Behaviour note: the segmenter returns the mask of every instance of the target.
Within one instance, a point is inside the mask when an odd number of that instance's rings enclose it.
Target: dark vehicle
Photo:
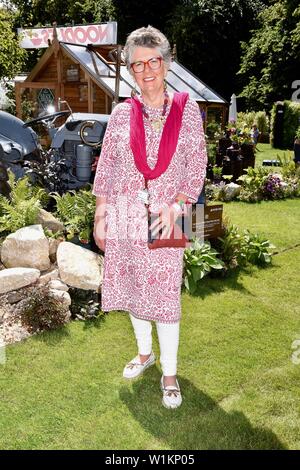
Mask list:
[[[21,164],[25,160],[35,160],[39,161],[40,157],[40,148],[37,134],[30,128],[24,128],[24,122],[16,117],[6,112],[0,111],[0,161],[7,169],[9,166],[18,178],[24,175]]]
[[[66,111],[60,111],[42,116],[25,123],[20,119],[8,113],[0,111],[0,180],[4,178],[4,174],[10,169],[18,179],[28,174],[33,182],[41,181],[49,191],[78,189],[93,181],[95,169],[105,131],[109,117],[109,115],[103,114],[73,113],[70,109]],[[41,123],[46,127],[51,139],[51,144],[49,151],[43,151],[36,133],[32,128],[36,123]],[[63,125],[55,128],[55,120],[69,116]]]

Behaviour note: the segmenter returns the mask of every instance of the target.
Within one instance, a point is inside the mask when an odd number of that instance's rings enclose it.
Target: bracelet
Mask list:
[[[173,203],[172,206],[178,213],[181,213],[182,212],[182,208],[178,202],[177,201]]]
[[[180,207],[184,208],[182,207],[185,205],[185,201],[181,199],[175,199],[175,202],[180,205]]]
[[[177,198],[174,200],[181,205],[184,206],[184,205],[193,204],[193,202],[192,202],[188,199],[184,201],[184,200]]]

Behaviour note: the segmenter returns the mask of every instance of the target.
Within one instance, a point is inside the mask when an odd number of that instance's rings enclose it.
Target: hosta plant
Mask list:
[[[190,247],[185,249],[184,254],[184,273],[183,275],[185,288],[192,294],[196,292],[199,281],[205,276],[213,270],[222,270],[224,266],[224,262],[217,258],[218,252],[212,248],[210,242],[207,241],[203,242],[198,239],[195,239]]]

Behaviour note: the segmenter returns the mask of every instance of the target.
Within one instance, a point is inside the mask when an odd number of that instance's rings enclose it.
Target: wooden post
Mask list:
[[[108,107],[108,97],[106,92],[105,94],[105,114],[109,114]]]
[[[119,96],[120,78],[120,73],[121,59],[121,55],[122,47],[123,46],[119,45],[117,47],[117,52],[116,69],[116,73],[115,92],[115,96],[114,100],[116,104],[117,103],[119,102]]]
[[[58,92],[59,98],[64,99],[62,91],[63,87],[63,80],[62,61],[62,54],[60,49],[57,54],[57,70],[58,88]],[[56,102],[56,107],[58,104],[58,102]]]
[[[88,84],[88,113],[93,113],[93,107],[94,109],[93,100],[93,83],[90,77],[89,76],[87,80]]]
[[[60,87],[58,83],[55,86],[55,104],[58,105],[58,100],[60,96]]]
[[[53,38],[54,40],[58,40],[57,31],[57,22],[53,22]]]
[[[208,111],[208,107],[205,103],[203,106],[205,114],[205,120],[203,121],[203,125],[204,131],[206,134],[207,122]]]

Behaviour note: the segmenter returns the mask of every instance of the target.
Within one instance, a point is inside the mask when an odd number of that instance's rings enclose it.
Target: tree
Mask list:
[[[166,24],[168,19],[171,18],[174,8],[178,4],[178,0],[152,0],[147,2],[143,2],[140,0],[112,0],[115,10],[118,23],[118,41],[123,44],[126,42],[127,35],[134,30],[141,27],[150,25],[159,29],[164,33],[166,32]]]
[[[102,22],[107,21],[114,16],[114,9],[111,0],[83,0],[79,1],[69,0],[11,0],[11,4],[17,8],[18,25],[25,27],[30,27],[51,25],[56,21],[58,25],[77,24],[85,23]]]
[[[28,28],[50,26],[55,22],[60,25],[80,24],[98,22],[104,22],[114,19],[114,9],[111,0],[83,0],[79,1],[69,0],[7,0],[10,9],[14,10],[14,24],[15,28],[19,27]],[[31,70],[45,51],[42,49],[36,49],[34,50],[28,50],[26,56],[27,58],[25,66],[26,70]]]
[[[24,63],[26,56],[26,51],[20,48],[18,40],[15,33],[12,28],[13,18],[13,13],[5,8],[0,8],[0,79],[10,79],[14,77],[21,69]]]
[[[272,4],[259,15],[258,19],[259,25],[253,32],[249,41],[242,44],[243,54],[239,73],[242,90],[239,96],[245,97],[248,106],[254,109],[260,109],[264,107],[270,109],[274,101],[290,99],[293,91],[291,87],[294,80],[299,79],[300,43],[300,9],[298,0],[280,0]]]
[[[177,44],[178,57],[181,62],[228,100],[233,92],[236,92],[238,84],[235,74],[239,71],[241,49],[240,42],[250,39],[250,30],[254,28],[258,13],[266,8],[265,2],[258,0],[180,0],[175,8],[167,26],[169,38]]]
[[[172,45],[176,42],[179,61],[228,100],[233,92],[237,93],[239,82],[236,75],[240,67],[241,41],[249,41],[251,36],[250,31],[256,27],[256,19],[259,12],[266,8],[272,0],[153,0],[149,2],[142,2],[138,0],[63,0],[9,0],[17,9],[17,25],[25,27],[44,26],[51,24],[55,20],[59,25],[112,20],[118,21],[118,42],[124,44],[129,33],[135,29],[150,24],[165,33]],[[43,51],[32,51],[27,55],[30,59],[27,66],[30,70]]]

